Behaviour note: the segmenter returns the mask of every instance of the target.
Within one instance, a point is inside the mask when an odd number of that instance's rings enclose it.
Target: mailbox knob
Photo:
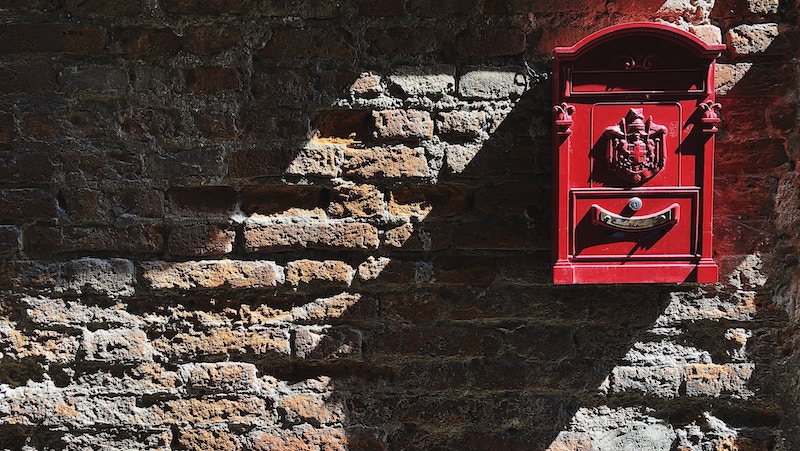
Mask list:
[[[640,198],[636,197],[632,197],[629,201],[628,203],[628,207],[632,210],[634,211],[638,211],[642,206],[642,201]]]

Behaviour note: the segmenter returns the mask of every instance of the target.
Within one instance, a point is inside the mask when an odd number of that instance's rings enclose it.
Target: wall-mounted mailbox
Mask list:
[[[717,282],[718,269],[712,258],[712,216],[714,137],[720,121],[714,95],[714,64],[725,45],[705,43],[694,35],[667,25],[651,23],[632,23],[608,27],[585,38],[572,47],[556,47],[554,65],[554,282],[558,284],[597,283],[638,283]]]

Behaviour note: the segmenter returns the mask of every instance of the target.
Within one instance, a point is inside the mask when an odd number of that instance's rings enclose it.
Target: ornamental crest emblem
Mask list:
[[[604,134],[608,139],[607,161],[612,172],[624,179],[637,184],[649,180],[664,168],[666,156],[664,146],[664,136],[667,131],[667,127],[654,123],[651,115],[645,120],[642,108],[631,108],[623,119],[616,125],[607,127]]]

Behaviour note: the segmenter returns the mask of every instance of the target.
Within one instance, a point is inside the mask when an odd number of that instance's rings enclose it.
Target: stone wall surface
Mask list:
[[[800,276],[800,176],[798,7],[794,0],[657,1],[445,0],[7,0],[0,3],[0,449],[30,450],[785,450],[800,449]],[[612,24],[638,20],[666,22],[728,47],[717,67],[717,90],[724,123],[716,141],[715,258],[722,266],[719,284],[560,286],[550,284],[551,141],[550,51]]]

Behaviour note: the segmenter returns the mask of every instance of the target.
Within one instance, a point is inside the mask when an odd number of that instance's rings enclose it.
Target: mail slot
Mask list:
[[[712,257],[712,214],[714,137],[718,130],[720,105],[714,101],[714,63],[726,46],[706,43],[688,32],[660,23],[628,23],[607,28],[592,34],[571,47],[557,47],[554,53],[553,106],[554,216],[553,248],[554,258],[553,280],[555,284],[717,282],[718,268]]]

